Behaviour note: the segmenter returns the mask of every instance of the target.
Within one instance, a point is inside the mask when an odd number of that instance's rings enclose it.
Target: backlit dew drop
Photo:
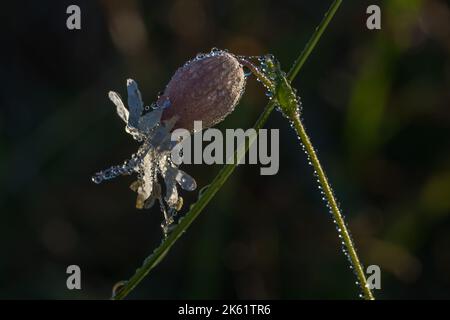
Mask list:
[[[219,48],[213,47],[210,52],[212,54],[216,54],[220,52],[222,50],[217,49]]]
[[[195,190],[197,186],[196,181],[190,176],[184,172],[180,170],[177,176],[176,175],[176,180],[184,190],[191,191]]]
[[[96,184],[100,184],[103,180],[100,175],[96,174],[98,175],[92,176],[91,180]]]
[[[115,284],[112,289],[112,298],[114,298],[123,288],[127,283],[127,281],[123,280],[125,281],[120,281]]]

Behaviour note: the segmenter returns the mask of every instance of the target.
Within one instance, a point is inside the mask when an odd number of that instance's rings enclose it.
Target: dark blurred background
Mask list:
[[[164,1],[72,1],[9,1],[2,4],[0,78],[0,213],[0,298],[108,299],[115,282],[129,278],[161,240],[161,214],[156,207],[149,211],[134,210],[135,195],[128,187],[133,178],[122,178],[97,186],[89,178],[98,170],[125,160],[138,146],[123,130],[123,126],[106,94],[110,89],[125,94],[127,77],[138,80],[146,103],[153,101],[179,66],[200,52],[216,47],[244,55],[274,54],[287,72],[332,1],[226,1],[186,0]],[[450,121],[450,8],[448,0],[391,0],[387,1],[345,1],[294,83],[303,100],[303,119],[339,199],[364,264],[382,267],[382,289],[375,292],[377,299],[450,298],[450,158],[449,147]],[[274,111],[266,127],[280,129],[280,172],[274,176],[260,176],[258,165],[241,165],[161,264],[131,293],[130,298],[194,298],[358,299],[359,290],[340,247],[336,230],[319,194],[312,172],[291,128],[281,115]],[[219,128],[250,128],[268,101],[261,87],[251,78],[239,107]],[[187,166],[201,188],[210,182],[221,166]],[[365,27],[367,5],[379,4],[382,11],[382,31],[370,31]],[[82,291],[66,289],[66,266],[77,263],[82,269]],[[66,29],[66,7],[72,3],[81,7],[81,31]],[[195,201],[197,195],[184,193],[186,203]]]

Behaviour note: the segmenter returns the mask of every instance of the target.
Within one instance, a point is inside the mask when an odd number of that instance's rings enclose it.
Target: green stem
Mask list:
[[[364,294],[365,299],[370,300],[374,300],[374,297],[370,289],[366,279],[362,265],[359,259],[349,232],[347,228],[343,217],[338,206],[334,195],[327,178],[308,135],[307,134],[298,114],[296,114],[290,117],[293,123],[295,129],[303,144],[317,175],[321,187],[329,204],[330,210],[337,225],[339,233],[342,237],[343,242],[345,246],[354,269]]]
[[[318,42],[321,36],[338,9],[342,2],[342,0],[334,0],[327,12],[325,13],[324,17],[321,22],[317,27],[314,33],[306,45],[304,49],[300,55],[294,63],[292,67],[288,73],[287,78],[289,82],[292,82],[306,61]]]
[[[198,216],[208,203],[221,188],[236,167],[235,163],[239,163],[240,157],[236,156],[239,154],[244,156],[249,147],[249,143],[244,146],[240,146],[246,150],[236,150],[235,155],[235,159],[239,159],[232,164],[226,164],[203,193],[202,193],[197,202],[193,204],[188,212],[179,222],[175,229],[164,239],[159,247],[145,260],[143,264],[130,279],[121,286],[119,291],[111,297],[116,301],[125,298],[144,278],[164,257],[169,250]],[[254,127],[257,131],[263,127],[274,107],[274,103],[269,103],[256,122]]]
[[[253,64],[245,59],[241,58],[238,58],[238,61],[243,65],[250,69],[253,75],[257,77],[261,82],[268,90],[274,92],[275,88],[271,80],[270,80],[261,72]]]
[[[119,291],[112,295],[112,299],[117,300],[125,298],[166,255],[169,250],[197,217],[226,181],[236,167],[236,164],[226,164],[222,169],[196,203],[194,204],[175,228],[162,242],[158,248],[154,250],[152,254],[145,259],[143,264],[130,279],[121,286]],[[300,55],[295,62],[288,74],[289,81],[292,81],[296,76],[309,56],[343,0],[335,0],[332,4]],[[268,104],[253,127],[257,130],[263,127],[275,105],[271,100]],[[235,153],[243,156],[249,147],[249,144],[244,144],[245,151],[242,155],[238,149]]]

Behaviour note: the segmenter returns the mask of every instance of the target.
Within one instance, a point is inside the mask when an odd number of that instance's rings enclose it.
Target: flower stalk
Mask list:
[[[353,267],[358,280],[358,282],[362,290],[366,300],[374,300],[374,297],[367,282],[363,268],[356,251],[351,237],[332,190],[329,182],[324,171],[309,137],[306,132],[302,122],[298,114],[293,114],[295,115],[289,116],[295,129],[303,144],[317,175],[321,187],[329,205],[330,210],[336,223],[338,231],[342,238],[343,244],[346,249],[346,253]]]

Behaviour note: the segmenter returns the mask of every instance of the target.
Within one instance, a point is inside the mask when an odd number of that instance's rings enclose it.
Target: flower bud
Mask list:
[[[232,112],[239,100],[244,90],[246,79],[243,68],[237,59],[233,55],[223,51],[214,49],[208,54],[201,54],[177,70],[166,87],[164,92],[158,99],[157,104],[160,106],[167,106],[162,115],[162,120],[170,119],[175,116],[179,117],[174,128],[184,128],[192,131],[194,126],[194,121],[202,120],[202,128],[210,127],[222,121],[228,114]]]

